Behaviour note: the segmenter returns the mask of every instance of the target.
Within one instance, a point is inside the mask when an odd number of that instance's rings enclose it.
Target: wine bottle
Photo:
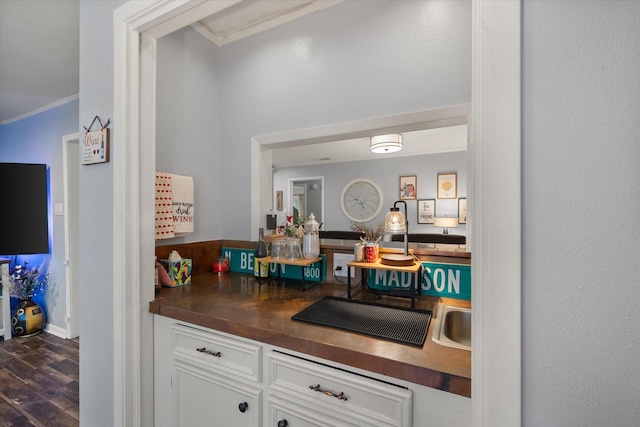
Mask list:
[[[264,228],[259,228],[259,237],[255,252],[254,259],[254,277],[264,278],[268,277],[269,264],[265,262],[262,262],[258,259],[263,258],[268,256],[266,240],[265,242],[264,237]]]

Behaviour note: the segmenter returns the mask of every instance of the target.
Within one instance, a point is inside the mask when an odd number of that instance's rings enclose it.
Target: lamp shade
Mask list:
[[[458,227],[458,219],[456,218],[440,217],[435,217],[433,225],[437,227],[449,228],[453,228]]]
[[[371,137],[370,144],[370,148],[372,152],[377,154],[390,153],[396,152],[401,150],[403,143],[401,134],[389,134],[385,135],[382,135]]]
[[[386,214],[384,224],[384,228],[385,232],[394,233],[403,233],[407,230],[406,225],[406,220],[404,214],[396,207],[394,207]]]

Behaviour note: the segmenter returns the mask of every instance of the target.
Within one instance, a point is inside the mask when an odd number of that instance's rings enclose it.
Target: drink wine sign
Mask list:
[[[109,139],[110,133],[107,127],[111,120],[107,120],[106,124],[102,126],[102,123],[98,116],[96,116],[89,127],[85,127],[86,132],[84,135],[82,143],[82,153],[81,157],[83,165],[87,165],[101,163],[109,162]],[[91,132],[91,128],[97,120],[102,128]]]

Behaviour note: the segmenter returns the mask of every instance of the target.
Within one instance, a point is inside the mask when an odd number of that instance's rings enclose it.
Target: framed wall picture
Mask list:
[[[465,198],[459,198],[458,201],[458,220],[459,224],[466,224],[467,222],[467,199]]]
[[[415,200],[417,192],[417,178],[416,174],[411,176],[401,176],[399,182],[399,196],[400,200]]]
[[[457,173],[448,173],[444,174],[437,174],[437,199],[457,199]]]
[[[435,199],[422,199],[417,201],[417,224],[433,224],[435,216]]]

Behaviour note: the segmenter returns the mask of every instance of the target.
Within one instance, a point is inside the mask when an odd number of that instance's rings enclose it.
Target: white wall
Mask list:
[[[355,178],[367,177],[380,186],[384,196],[383,208],[379,215],[370,222],[373,228],[384,221],[384,217],[399,195],[399,177],[406,175],[417,175],[417,199],[436,199],[436,207],[436,216],[457,217],[458,199],[446,200],[436,198],[437,182],[437,173],[450,172],[458,172],[458,197],[466,197],[467,187],[466,152],[445,153],[364,161],[338,163],[279,169],[274,174],[274,191],[284,190],[284,205],[288,200],[288,182],[290,178],[309,176],[325,176],[325,214],[323,230],[351,230],[350,220],[342,213],[340,202],[341,193],[345,185]],[[407,211],[410,233],[442,233],[442,229],[431,225],[417,224],[417,200],[407,200]],[[449,230],[451,234],[466,234],[466,225],[459,225],[461,227]],[[284,219],[284,212],[275,211],[280,224]],[[285,212],[289,209],[285,206]]]
[[[629,1],[525,1],[523,5],[523,237],[522,324],[523,426],[640,426],[640,308],[640,216],[640,166],[640,3]]]
[[[114,407],[113,384],[114,371],[113,266],[113,162],[80,167],[79,270],[80,304],[80,424],[88,426],[114,426]],[[125,3],[124,1],[80,1],[80,103],[79,120],[81,125],[88,126],[97,114],[105,123],[105,119],[113,118],[114,59],[113,10]],[[128,142],[112,139],[110,147]],[[115,122],[111,126],[112,130],[119,125]]]
[[[49,276],[44,297],[48,327],[54,327],[56,333],[60,333],[67,329],[66,314],[66,284],[64,236],[64,216],[54,216],[54,203],[63,203],[62,135],[78,132],[78,100],[74,100],[26,118],[0,126],[0,162],[42,163],[47,165],[49,176],[49,227],[50,255],[47,257]],[[28,195],[19,195],[19,189],[4,189],[6,200],[2,203],[6,209],[7,203],[19,203],[19,197],[28,197]],[[37,259],[42,257],[38,256],[24,256],[29,263],[31,258]]]

